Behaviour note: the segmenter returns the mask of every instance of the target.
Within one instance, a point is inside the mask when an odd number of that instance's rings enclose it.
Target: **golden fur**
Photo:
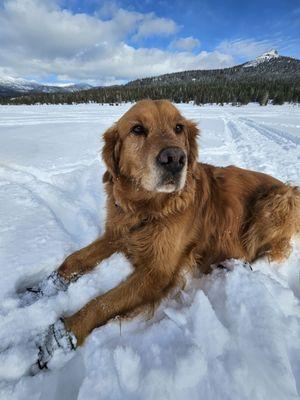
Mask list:
[[[76,335],[79,345],[93,329],[106,323],[109,319],[136,310],[145,305],[150,305],[162,299],[179,281],[183,270],[198,268],[204,273],[209,273],[211,265],[230,258],[237,258],[251,262],[265,255],[271,260],[281,260],[289,255],[291,237],[300,230],[300,193],[299,188],[286,185],[271,176],[231,166],[224,168],[198,163],[197,127],[193,122],[186,120],[170,102],[145,100],[135,105],[111,128],[104,133],[105,144],[102,155],[107,167],[104,179],[107,195],[107,210],[106,229],[103,236],[90,245],[68,257],[57,271],[67,280],[88,272],[100,262],[115,252],[123,252],[134,266],[134,272],[128,279],[115,288],[93,300],[71,317],[65,318],[65,325]],[[180,149],[186,156],[186,165],[176,179],[164,179],[161,169],[157,164],[157,155],[162,149],[170,147]],[[146,128],[145,134],[135,135],[132,128],[138,124]],[[184,128],[178,134],[173,130],[178,124]]]

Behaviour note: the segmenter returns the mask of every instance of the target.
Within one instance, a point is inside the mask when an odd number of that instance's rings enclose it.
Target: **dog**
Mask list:
[[[104,235],[91,244],[69,256],[57,270],[58,277],[68,283],[89,272],[102,261],[116,252],[122,252],[133,266],[134,272],[117,287],[92,300],[76,313],[63,319],[64,328],[75,336],[77,345],[81,345],[92,330],[101,326],[114,317],[125,315],[160,301],[173,288],[180,283],[184,271],[198,269],[204,274],[209,273],[213,264],[218,264],[227,259],[240,259],[250,263],[262,257],[278,261],[288,257],[291,248],[290,239],[300,231],[300,188],[288,185],[268,175],[231,166],[219,167],[197,162],[198,154],[197,136],[199,132],[195,123],[183,117],[176,107],[166,100],[141,100],[128,110],[115,124],[104,133],[104,144],[102,155],[107,168],[103,178],[107,195],[107,215]]]

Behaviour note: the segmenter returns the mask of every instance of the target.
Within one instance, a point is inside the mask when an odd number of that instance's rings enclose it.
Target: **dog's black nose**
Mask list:
[[[170,172],[175,173],[180,172],[185,165],[186,161],[186,156],[183,150],[177,147],[171,147],[161,150],[157,157],[157,161],[159,165],[163,167]]]

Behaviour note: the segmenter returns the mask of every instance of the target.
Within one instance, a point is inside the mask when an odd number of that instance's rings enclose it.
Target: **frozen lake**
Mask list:
[[[0,106],[0,396],[0,400],[27,399],[53,400],[130,399],[281,400],[300,399],[300,248],[295,247],[289,259],[279,267],[264,260],[255,264],[253,273],[241,269],[230,273],[221,271],[200,279],[191,281],[181,295],[164,301],[151,319],[137,318],[129,322],[113,321],[94,331],[73,359],[62,369],[53,369],[32,378],[26,372],[36,356],[32,338],[64,313],[72,313],[80,308],[91,298],[113,287],[131,272],[131,267],[121,255],[115,255],[89,275],[70,285],[68,291],[50,299],[43,299],[24,310],[19,307],[17,290],[47,275],[59,265],[67,255],[95,239],[103,230],[105,211],[105,198],[102,185],[103,164],[99,157],[102,133],[131,106],[91,105],[21,106]],[[279,179],[300,185],[300,107],[287,105],[262,107],[252,104],[243,107],[182,105],[177,105],[185,116],[197,122],[202,132],[199,139],[200,161],[224,166],[230,164],[271,174]]]

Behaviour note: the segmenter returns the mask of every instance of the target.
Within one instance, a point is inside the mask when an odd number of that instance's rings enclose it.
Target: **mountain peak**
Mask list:
[[[263,62],[269,61],[272,59],[279,58],[280,56],[277,50],[276,49],[272,49],[260,55],[254,60],[250,61],[245,64],[244,63],[244,67],[254,67]]]
[[[276,49],[272,49],[268,51],[257,57],[256,60],[261,59],[267,60],[273,58],[278,58],[279,56],[279,54],[277,50]]]

